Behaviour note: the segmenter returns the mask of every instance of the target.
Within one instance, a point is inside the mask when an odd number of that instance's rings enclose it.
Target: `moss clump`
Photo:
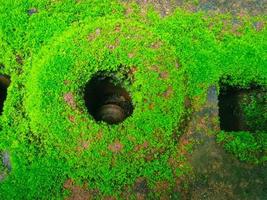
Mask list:
[[[173,138],[184,111],[183,106],[184,92],[182,70],[176,67],[176,58],[172,47],[159,38],[143,25],[134,21],[104,18],[96,22],[90,23],[86,22],[78,26],[74,26],[55,39],[52,44],[42,50],[38,58],[33,61],[33,67],[29,75],[25,103],[26,112],[29,117],[31,130],[29,135],[31,150],[27,152],[43,166],[40,170],[31,168],[27,170],[27,177],[33,177],[35,173],[42,173],[43,168],[50,168],[48,160],[61,160],[65,162],[59,169],[66,168],[70,172],[64,175],[77,181],[86,180],[91,189],[97,189],[104,194],[118,194],[126,185],[133,185],[137,178],[142,177],[150,183],[149,187],[153,187],[153,183],[167,180],[171,185],[176,177],[175,168],[168,163],[171,155],[175,154],[176,146]],[[92,116],[88,114],[83,97],[85,84],[100,72],[107,73],[124,86],[130,94],[135,108],[133,114],[119,125],[109,125],[105,123],[97,123]],[[37,176],[32,184],[46,192],[44,181]],[[56,174],[46,174],[45,183],[58,184],[58,180],[50,177]],[[19,157],[18,165],[27,161]],[[56,176],[64,176],[63,172]],[[45,160],[38,158],[45,156]]]
[[[262,91],[260,89],[252,91],[249,95],[244,96],[241,100],[240,106],[244,113],[244,120],[246,123],[246,125],[250,131],[254,132],[259,131],[266,131],[267,129],[267,91]]]
[[[225,132],[221,131],[217,136],[217,141],[223,144],[224,148],[229,152],[238,157],[241,161],[245,161],[253,164],[257,164],[266,162],[267,158],[266,156],[267,148],[267,142],[266,133],[262,132],[258,132],[253,134],[249,132],[242,131],[236,132]]]

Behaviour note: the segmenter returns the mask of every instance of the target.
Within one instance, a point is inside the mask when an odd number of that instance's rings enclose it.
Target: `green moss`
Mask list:
[[[69,178],[81,185],[87,183],[90,190],[97,189],[99,198],[110,195],[119,197],[127,188],[133,188],[138,178],[144,178],[150,191],[148,195],[151,199],[158,199],[160,191],[156,191],[158,182],[168,181],[167,193],[172,194],[176,179],[190,171],[190,166],[177,167],[179,162],[185,162],[184,158],[176,152],[179,146],[174,138],[178,138],[183,132],[181,124],[185,115],[184,99],[188,95],[193,101],[192,108],[200,106],[206,98],[206,90],[212,85],[219,86],[219,81],[224,80],[227,84],[247,87],[253,82],[265,88],[267,84],[266,55],[264,50],[266,45],[266,27],[259,31],[254,30],[253,23],[264,18],[260,17],[238,19],[242,25],[233,32],[233,17],[225,15],[209,17],[202,13],[189,13],[183,10],[178,10],[171,16],[161,19],[153,9],[141,9],[135,4],[123,5],[115,1],[82,1],[3,1],[0,7],[0,55],[1,73],[10,75],[12,82],[8,90],[8,94],[1,120],[0,149],[9,151],[12,159],[12,172],[0,186],[0,198],[5,199],[45,199],[49,196],[53,199],[62,199],[66,194],[64,184]],[[83,100],[84,89],[87,82],[100,72],[109,73],[129,91],[134,105],[133,115],[117,126],[104,123],[97,123],[88,113]],[[262,149],[266,147],[266,137],[260,133],[257,140],[248,133],[244,133],[237,139],[223,135],[221,141],[227,140],[226,148],[234,153],[242,160],[254,160],[254,155],[263,152],[263,162],[267,154]],[[28,10],[35,8],[37,13],[29,15]],[[18,63],[18,57],[24,61]],[[129,189],[130,194],[135,191]]]
[[[231,153],[238,157],[241,161],[244,161],[249,162],[255,164],[262,163],[266,161],[266,153],[267,149],[266,142],[266,133],[262,132],[258,132],[258,133],[253,135],[249,132],[242,131],[238,132],[226,132],[228,133],[221,131],[217,136],[217,141],[223,144],[226,150]]]
[[[172,139],[174,127],[176,129],[183,112],[183,99],[184,93],[182,85],[181,70],[175,68],[175,57],[171,46],[166,45],[161,41],[161,47],[155,50],[151,47],[160,40],[141,24],[129,20],[105,19],[93,23],[86,23],[77,27],[73,27],[56,40],[53,45],[43,50],[39,58],[35,60],[27,87],[27,98],[25,102],[26,110],[31,120],[31,130],[39,136],[44,144],[42,150],[49,154],[58,152],[66,161],[66,165],[73,169],[72,177],[78,177],[89,181],[91,188],[98,188],[102,191],[111,195],[122,189],[124,185],[132,184],[137,177],[146,177],[151,183],[164,179],[173,180],[172,170],[168,163],[168,159],[171,153],[175,151],[175,146]],[[103,71],[113,72],[115,77],[128,76],[135,81],[125,81],[124,84],[131,95],[134,107],[134,111],[131,117],[127,118],[122,124],[112,126],[102,123],[96,123],[92,116],[88,114],[83,102],[83,91],[86,84],[96,73]],[[135,152],[135,147],[145,142],[149,142],[148,147],[140,152]],[[122,147],[117,153],[110,150],[115,143]],[[75,105],[66,102],[66,94],[75,100]],[[88,143],[89,148],[81,151],[76,149],[82,148],[83,143]],[[154,159],[149,162],[144,161],[151,152]],[[163,95],[170,89],[170,96],[166,97]],[[74,122],[70,122],[69,116],[74,117]],[[161,77],[161,73],[167,73],[167,77]],[[130,74],[130,70],[137,70],[134,74]],[[67,80],[69,84],[63,84]]]
[[[223,125],[227,125],[225,130],[229,130],[230,126],[228,126],[229,121],[226,120],[234,120],[229,122],[236,125],[233,130],[237,130],[235,132],[233,131],[227,132],[223,131],[218,134],[217,137],[218,142],[222,143],[226,150],[231,153],[238,157],[242,161],[244,161],[256,164],[260,163],[264,163],[266,160],[266,135],[267,137],[266,130],[267,130],[266,125],[266,111],[267,107],[266,102],[266,90],[259,87],[253,88],[235,90],[232,95],[234,98],[228,100],[227,104],[230,110],[226,111],[234,115],[233,119],[228,116],[222,116],[227,122]],[[226,107],[222,109],[227,109]],[[229,103],[232,102],[232,105]],[[229,97],[229,93],[227,96]]]
[[[242,100],[240,104],[242,104],[240,106],[244,113],[244,121],[246,121],[246,126],[250,129],[248,130],[266,131],[267,129],[267,104],[266,106],[267,98],[267,93],[266,91],[254,90],[256,91],[252,91],[250,95],[245,96]]]

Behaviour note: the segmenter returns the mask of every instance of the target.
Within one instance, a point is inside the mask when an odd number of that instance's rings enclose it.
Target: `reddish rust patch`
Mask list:
[[[68,118],[70,122],[74,123],[75,121],[75,117],[73,115],[69,115]]]
[[[107,46],[107,48],[111,50],[112,51],[117,48],[120,44],[120,40],[117,38],[114,43]]]
[[[179,143],[179,148],[180,146],[179,150],[180,154],[185,155],[188,153],[187,150],[187,145],[191,144],[190,143],[190,142],[187,137],[181,137]]]
[[[134,75],[138,70],[137,67],[131,67],[129,73],[130,75]]]
[[[190,108],[191,106],[191,101],[189,97],[190,96],[186,96],[184,102],[184,104],[186,108]]]
[[[136,200],[145,200],[146,199],[146,195],[144,194],[137,193],[136,196]]]
[[[164,97],[168,99],[170,96],[171,98],[171,96],[173,93],[173,89],[170,85],[165,92],[163,94]]]
[[[206,117],[204,118],[200,118],[198,124],[198,129],[201,130],[202,129],[203,130],[207,130],[208,120]]]
[[[69,179],[63,184],[64,189],[67,189],[71,191],[71,196],[65,199],[67,200],[89,200],[93,199],[93,195],[91,190],[90,192],[87,188],[86,190],[86,185],[83,186],[83,187],[75,185],[74,186],[74,182],[70,179]]]
[[[73,185],[73,180],[69,179],[67,180],[66,180],[63,186],[65,189],[70,189]]]
[[[152,161],[154,158],[154,154],[149,154],[145,156],[145,160],[148,162]]]
[[[149,144],[148,140],[147,142],[146,140],[143,144],[144,149],[145,148],[148,148]]]
[[[161,41],[157,41],[157,42],[152,43],[151,48],[155,49],[159,49],[162,45],[162,42]]]
[[[156,191],[159,192],[164,192],[169,189],[169,183],[166,181],[160,181],[156,183]]]
[[[155,65],[154,65],[150,67],[150,70],[157,72],[159,72],[159,67]]]
[[[89,41],[92,41],[96,39],[101,33],[101,29],[99,28],[98,27],[95,31],[95,32],[90,33],[87,38]]]
[[[65,102],[72,108],[75,109],[76,107],[76,103],[74,99],[74,96],[72,92],[69,92],[65,94],[64,97]]]
[[[70,80],[64,80],[64,84],[67,85],[69,85],[71,83]]]
[[[246,10],[242,9],[241,9],[239,13],[237,13],[237,16],[241,18],[242,19],[247,16],[248,16],[248,14]]]
[[[122,25],[118,24],[116,25],[114,30],[116,31],[114,32],[120,32],[121,30],[121,26]]]
[[[173,167],[175,167],[177,162],[176,159],[175,159],[172,157],[171,156],[168,160],[169,165]]]
[[[152,110],[154,109],[155,105],[155,103],[151,103],[150,105],[149,103],[149,109]]]
[[[135,78],[134,77],[134,76],[138,69],[136,68],[138,67],[131,67],[128,73],[129,75],[130,80],[133,82]]]
[[[185,9],[191,11],[189,12],[193,12],[193,13],[197,11],[197,6],[191,3],[185,5]]]
[[[96,141],[100,141],[103,137],[103,131],[101,130],[99,131],[98,132],[95,137]]]
[[[82,140],[81,140],[76,148],[76,149],[78,153],[82,153],[84,151],[89,148],[91,142],[90,141]]]
[[[128,58],[132,58],[136,55],[134,53],[128,53]]]
[[[125,9],[125,13],[124,11],[125,16],[128,16],[132,14],[133,13],[133,9],[129,6],[131,5],[127,5]]]
[[[105,199],[103,200],[116,200],[117,198],[116,197],[108,196],[103,198]]]
[[[147,149],[149,145],[149,143],[150,142],[146,141],[142,144],[136,145],[134,149],[135,152],[142,150]]]
[[[131,187],[128,185],[124,186],[124,187],[121,194],[120,195],[120,199],[129,200],[131,199],[132,194]]]
[[[108,148],[110,148],[108,149],[114,153],[118,153],[121,152],[123,148],[123,144],[118,140],[117,139],[114,143],[110,144]]]
[[[169,73],[165,71],[160,73],[160,78],[165,79],[167,79],[169,77]]]
[[[81,146],[84,150],[89,148],[90,142],[91,141],[81,141]]]

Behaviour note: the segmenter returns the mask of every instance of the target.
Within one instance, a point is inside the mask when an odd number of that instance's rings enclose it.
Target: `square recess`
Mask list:
[[[263,131],[267,131],[267,92],[266,88],[258,87],[243,88],[226,85],[221,85],[220,89],[219,102],[219,108],[220,126],[221,130],[226,131],[248,131],[252,132]]]

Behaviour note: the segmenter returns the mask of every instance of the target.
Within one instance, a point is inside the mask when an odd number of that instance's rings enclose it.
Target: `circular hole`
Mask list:
[[[7,94],[7,89],[10,84],[10,77],[5,75],[0,75],[0,115],[2,114],[5,100],[6,100]]]
[[[96,121],[103,121],[109,124],[119,124],[132,114],[133,110],[133,107],[130,95],[124,88],[119,85],[115,85],[111,77],[97,76],[87,83],[85,89],[85,93],[84,97],[86,106],[90,115],[92,115]]]

